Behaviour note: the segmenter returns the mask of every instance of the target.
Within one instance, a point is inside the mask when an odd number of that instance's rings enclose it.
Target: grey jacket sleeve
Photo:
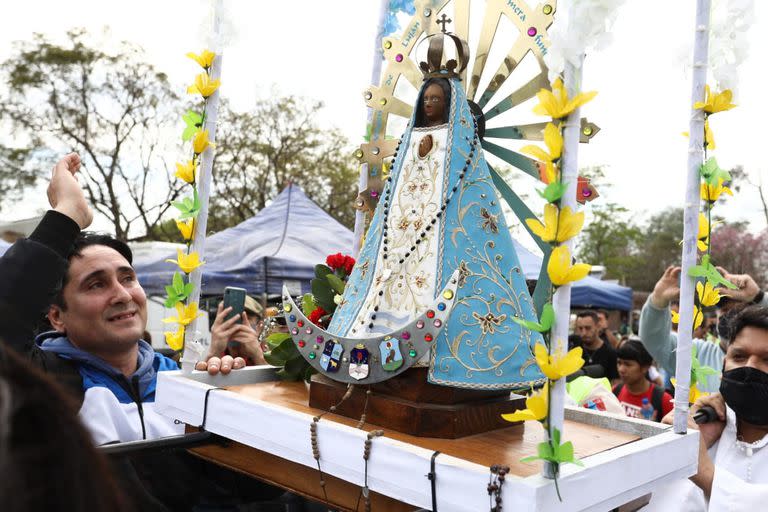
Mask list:
[[[671,375],[675,374],[676,357],[675,352],[677,344],[677,335],[671,331],[671,316],[669,307],[659,309],[652,304],[649,296],[641,311],[639,326],[639,335],[645,347],[661,367]]]

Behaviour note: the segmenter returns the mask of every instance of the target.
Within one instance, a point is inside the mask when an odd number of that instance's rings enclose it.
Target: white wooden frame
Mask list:
[[[581,459],[585,467],[566,465],[562,468],[559,484],[563,502],[558,501],[553,481],[538,475],[523,477],[507,476],[502,497],[505,509],[533,511],[606,511],[650,492],[660,484],[687,477],[696,472],[698,453],[698,430],[676,435],[669,426],[583,409],[566,408],[565,418],[638,435],[642,439]],[[206,429],[229,439],[310,467],[316,467],[309,440],[310,415],[225,390],[216,390],[209,393]],[[368,471],[368,484],[371,490],[426,509],[431,509],[430,483],[425,476],[430,466],[432,451],[382,436],[374,441]],[[213,388],[275,380],[274,368],[267,366],[245,368],[223,377],[195,371],[189,376],[182,375],[181,371],[161,372],[158,376],[156,408],[162,414],[195,426],[202,424],[206,391]],[[488,508],[488,496],[485,489],[489,478],[489,468],[442,454],[436,460],[438,508],[441,512],[477,512]],[[321,421],[317,430],[323,471],[361,486],[364,476],[362,453],[366,432],[330,421]]]

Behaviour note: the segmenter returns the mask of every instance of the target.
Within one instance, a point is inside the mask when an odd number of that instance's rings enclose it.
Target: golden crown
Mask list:
[[[429,44],[426,62],[422,61],[419,65],[424,75],[425,80],[433,77],[454,78],[458,78],[463,70],[467,67],[469,55],[468,43],[456,35],[451,33],[446,32],[443,26],[443,32],[437,33],[427,37]],[[447,40],[455,46],[455,58],[445,59],[445,46]]]

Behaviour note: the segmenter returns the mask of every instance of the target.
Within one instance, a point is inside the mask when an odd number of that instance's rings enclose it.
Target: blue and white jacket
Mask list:
[[[42,351],[54,353],[75,363],[82,379],[84,396],[79,415],[82,423],[89,429],[96,445],[156,438],[184,433],[184,425],[157,413],[154,406],[157,372],[179,369],[176,362],[154,351],[148,343],[140,339],[139,346],[137,370],[128,378],[103,360],[74,346],[67,337],[57,332],[46,332],[35,338],[35,345]]]

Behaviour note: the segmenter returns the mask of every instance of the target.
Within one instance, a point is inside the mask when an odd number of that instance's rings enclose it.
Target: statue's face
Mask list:
[[[423,95],[423,111],[427,126],[435,126],[445,123],[445,112],[446,108],[445,95],[442,87],[436,84],[432,84],[428,86]]]

